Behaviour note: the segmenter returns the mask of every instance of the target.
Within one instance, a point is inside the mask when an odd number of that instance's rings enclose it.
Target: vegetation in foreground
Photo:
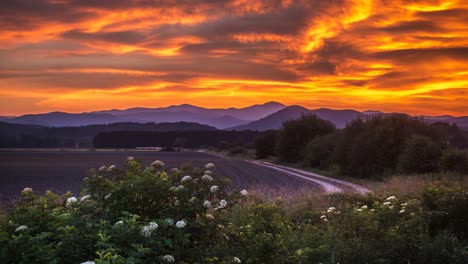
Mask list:
[[[397,195],[377,195],[338,194],[300,199],[288,202],[279,200],[267,202],[245,191],[229,189],[228,181],[214,176],[215,166],[209,163],[204,169],[165,170],[163,162],[155,161],[149,168],[130,158],[125,168],[119,169],[113,166],[92,170],[91,175],[85,180],[81,199],[69,193],[62,196],[49,192],[42,196],[27,187],[22,193],[22,198],[13,209],[0,219],[0,258],[3,263],[468,263],[468,214],[468,193],[465,187],[435,185],[427,187],[420,192]]]

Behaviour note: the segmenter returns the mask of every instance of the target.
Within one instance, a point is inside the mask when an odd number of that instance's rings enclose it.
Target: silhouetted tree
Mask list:
[[[333,132],[335,128],[334,124],[329,121],[323,120],[314,114],[312,115],[302,115],[299,119],[283,122],[282,130],[279,137],[277,151],[281,160],[289,162],[293,162],[298,161],[301,152],[308,142],[317,136],[324,135]]]
[[[260,159],[263,158],[267,158],[268,156],[272,156],[276,155],[275,150],[276,148],[279,131],[275,130],[270,130],[265,132],[264,132],[257,137],[255,141],[256,157]]]
[[[418,135],[415,135],[408,139],[398,161],[398,166],[399,170],[405,173],[424,173],[437,171],[441,156],[442,152],[440,144],[436,143],[431,139],[427,137]]]

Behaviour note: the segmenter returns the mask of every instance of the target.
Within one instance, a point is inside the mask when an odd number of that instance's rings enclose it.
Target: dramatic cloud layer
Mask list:
[[[394,112],[398,111],[416,114],[443,114],[468,115],[468,1],[396,0],[313,0],[295,1],[291,0],[263,1],[237,0],[180,0],[122,0],[102,1],[80,0],[1,0],[0,8],[0,115],[10,115],[57,110],[77,112],[102,109],[141,106],[153,107],[173,104],[188,103],[209,107],[241,106],[274,100],[289,104],[299,104],[312,108],[324,107],[335,108],[373,109]]]

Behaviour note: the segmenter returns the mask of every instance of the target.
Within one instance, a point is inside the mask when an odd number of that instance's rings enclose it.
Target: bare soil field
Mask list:
[[[84,177],[86,178],[89,168],[98,168],[103,165],[109,165],[114,164],[118,167],[123,167],[128,156],[132,156],[148,165],[155,160],[162,160],[168,168],[186,166],[202,168],[207,162],[213,162],[216,166],[215,172],[217,177],[227,177],[231,179],[233,187],[245,188],[251,190],[258,189],[284,191],[304,191],[321,190],[320,185],[310,181],[289,174],[284,171],[277,170],[246,161],[218,156],[202,152],[163,152],[141,151],[84,151],[62,150],[0,150],[0,200],[7,200],[18,196],[21,190],[26,187],[30,187],[39,192],[43,192],[49,189],[61,193],[68,191],[78,194]]]

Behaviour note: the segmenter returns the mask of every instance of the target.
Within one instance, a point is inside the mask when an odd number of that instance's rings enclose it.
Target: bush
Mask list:
[[[234,257],[217,250],[217,241],[224,239],[223,231],[217,227],[228,224],[222,215],[236,204],[241,194],[229,194],[225,191],[226,181],[198,175],[186,176],[180,171],[167,172],[161,169],[161,163],[145,168],[139,163],[130,159],[126,170],[93,170],[91,176],[85,180],[81,199],[71,197],[71,193],[59,196],[49,191],[45,196],[39,196],[29,189],[23,190],[22,197],[8,217],[8,221],[0,226],[0,258],[3,263],[79,263],[94,259],[98,263],[167,263],[163,256],[172,255],[178,263],[205,263],[207,258],[216,257],[220,260],[229,260]]]
[[[440,145],[434,142],[430,138],[422,136],[416,135],[408,139],[406,143],[403,151],[399,157],[398,166],[400,170],[405,173],[425,173],[437,171],[440,159],[442,152]]]
[[[468,153],[465,151],[454,149],[449,149],[445,151],[444,151],[443,155],[442,155],[440,163],[440,167],[442,171],[450,172],[454,172],[462,174],[468,174]]]

